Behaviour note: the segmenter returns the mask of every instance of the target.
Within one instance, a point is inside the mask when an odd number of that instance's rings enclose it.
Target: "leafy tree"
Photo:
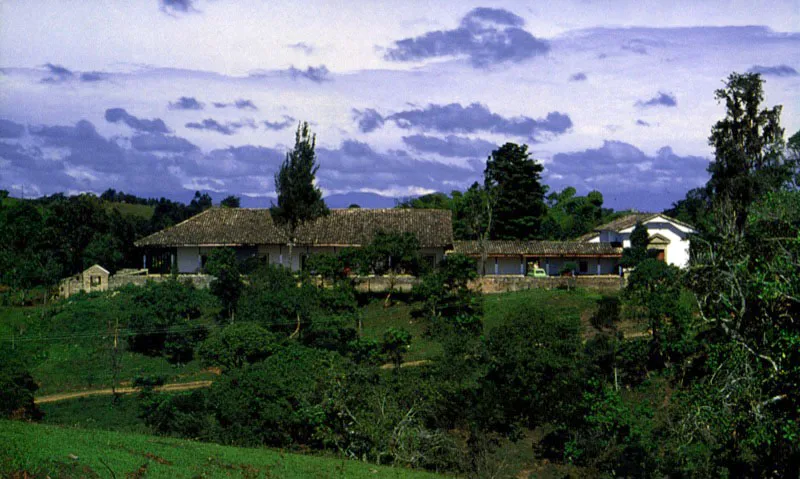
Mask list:
[[[649,234],[647,228],[641,222],[637,222],[630,236],[630,247],[623,250],[623,255],[621,261],[622,265],[629,268],[635,268],[636,266],[647,258],[647,247],[649,243]]]
[[[499,198],[499,188],[482,186],[476,182],[466,191],[458,203],[460,214],[464,219],[464,231],[469,239],[477,239],[481,255],[479,267],[481,274],[486,274],[485,267],[486,267],[488,242],[492,236],[496,216],[495,211]]]
[[[575,188],[567,187],[560,192],[553,192],[547,196],[547,214],[542,223],[540,237],[555,240],[563,240],[575,238],[590,232],[593,228],[601,223],[611,214],[611,210],[602,208],[603,202],[603,195],[597,191],[591,191],[585,196],[577,196]]]
[[[398,371],[402,364],[404,356],[410,346],[412,336],[407,330],[400,328],[395,328],[391,327],[385,333],[381,344],[382,351],[393,363],[396,371]]]
[[[319,167],[316,162],[315,148],[316,136],[310,132],[308,123],[304,122],[298,126],[295,137],[295,146],[287,155],[278,172],[275,176],[275,185],[278,196],[278,205],[272,207],[272,213],[274,220],[286,228],[289,238],[289,255],[291,259],[291,250],[296,240],[296,232],[298,227],[304,223],[326,215],[330,213],[322,198],[322,192],[314,183],[316,173]]]
[[[421,283],[414,287],[413,294],[422,304],[414,311],[415,315],[425,317],[435,326],[449,331],[451,329],[461,338],[465,332],[472,335],[482,332],[482,324],[481,320],[483,309],[481,293],[470,288],[470,282],[478,277],[474,260],[466,256],[458,254],[451,254],[441,261],[437,268],[423,276]]]
[[[540,232],[541,221],[546,212],[544,197],[547,188],[541,184],[542,165],[530,158],[527,145],[521,145],[507,143],[498,149],[493,151],[488,159],[484,175],[484,190],[496,192],[497,200],[494,207],[494,225],[492,239],[524,239],[535,238]]]
[[[201,316],[202,292],[196,289],[190,284],[183,284],[174,279],[170,279],[161,283],[150,282],[142,287],[131,287],[133,308],[127,326],[133,333],[128,339],[131,350],[152,355],[167,354],[170,359],[179,362],[186,362],[191,356],[194,346],[204,338],[205,328],[198,320]]]
[[[419,241],[414,233],[396,233],[381,231],[377,231],[371,242],[364,249],[365,256],[369,262],[371,271],[377,274],[416,274],[420,269],[419,254]]]
[[[265,360],[243,369],[234,370],[213,383],[209,397],[209,403],[219,426],[218,440],[228,444],[284,446],[292,444],[319,445],[320,432],[325,428],[325,409],[330,392],[343,373],[341,357],[336,354],[295,345],[280,349]]]
[[[312,313],[316,306],[316,288],[304,282],[299,286],[296,278],[288,269],[273,265],[264,265],[249,275],[249,284],[244,290],[238,305],[238,320],[245,322],[255,322],[272,332],[287,335],[299,333],[303,325],[310,325]]]
[[[494,410],[483,419],[485,426],[503,432],[514,432],[520,419],[526,426],[533,427],[550,422],[559,422],[573,413],[580,395],[580,374],[581,328],[578,318],[549,316],[537,311],[528,311],[522,307],[510,310],[504,327],[492,329],[487,340],[487,350],[490,360],[490,365],[484,386],[487,401]]]
[[[226,197],[221,201],[220,206],[228,208],[240,208],[240,197],[231,195]]]
[[[724,233],[741,235],[744,231],[749,206],[763,193],[778,188],[791,179],[792,173],[790,165],[783,161],[784,131],[780,124],[781,106],[761,109],[761,104],[764,98],[763,81],[758,73],[730,74],[724,88],[717,90],[715,94],[717,100],[725,103],[727,115],[713,126],[709,142],[715,149],[715,161],[709,167],[711,177],[708,184],[713,200],[719,226]]]
[[[235,250],[231,248],[214,248],[208,258],[205,269],[209,274],[213,275],[215,279],[210,283],[210,290],[221,302],[228,319],[233,322],[238,301],[244,287]]]
[[[31,375],[18,361],[11,358],[5,358],[0,364],[0,417],[16,419],[39,419],[42,415],[34,402],[34,394],[38,388],[38,386]]]
[[[200,213],[212,207],[213,205],[211,196],[207,193],[202,193],[202,194],[198,191],[196,191],[194,196],[187,207],[187,211],[188,217],[190,217]]]
[[[199,354],[205,364],[228,370],[239,368],[258,362],[268,357],[277,347],[275,336],[267,330],[254,323],[244,323],[240,322],[226,326],[219,330],[213,331],[200,347]]]
[[[665,359],[665,328],[670,324],[674,327],[680,326],[680,316],[682,312],[680,304],[680,296],[682,287],[680,270],[676,267],[655,259],[644,259],[631,273],[625,293],[634,308],[638,309],[647,320],[652,336],[650,362],[657,367],[663,367]]]

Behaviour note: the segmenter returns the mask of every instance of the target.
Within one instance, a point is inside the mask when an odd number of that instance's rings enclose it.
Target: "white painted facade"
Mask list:
[[[561,268],[568,262],[574,262],[579,269],[576,273],[584,275],[610,275],[619,273],[618,268],[619,258],[595,258],[591,257],[583,258],[562,257],[538,258],[538,266],[543,269],[549,276],[556,276],[560,275]],[[527,257],[524,261],[521,257],[488,257],[485,268],[486,275],[522,275],[526,274],[526,268],[525,261],[531,259]],[[585,262],[585,271],[581,272],[580,267],[582,262]]]
[[[678,223],[663,215],[658,215],[642,223],[647,229],[651,241],[665,239],[668,243],[664,245],[651,245],[651,248],[664,249],[664,260],[669,264],[683,268],[689,264],[689,250],[690,246],[689,235],[695,232],[692,228]],[[601,230],[599,235],[588,242],[620,242],[625,249],[631,247],[630,236],[634,229],[635,225],[617,232],[609,230]]]
[[[258,256],[264,258],[273,265],[291,266],[292,271],[300,271],[303,257],[323,253],[335,254],[345,248],[328,246],[319,247],[293,246],[290,258],[288,245],[260,245],[256,247],[237,248],[237,255],[241,261],[249,256]],[[176,248],[177,252],[177,265],[179,273],[196,273],[202,269],[205,257],[215,248],[212,247],[180,247]],[[437,264],[444,258],[444,248],[422,248],[419,257]]]

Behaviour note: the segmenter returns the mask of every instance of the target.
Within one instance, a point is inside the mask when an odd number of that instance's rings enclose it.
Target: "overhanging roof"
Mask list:
[[[487,256],[499,257],[504,256],[568,257],[622,257],[622,248],[613,247],[607,243],[592,243],[573,241],[517,241],[495,240],[487,242],[486,247]],[[481,253],[480,241],[455,241],[453,252],[478,257]]]
[[[311,246],[360,246],[369,244],[377,231],[416,234],[422,248],[448,248],[453,245],[451,212],[447,210],[423,209],[331,209],[329,215],[300,226],[296,233],[296,245]],[[139,247],[274,245],[284,245],[288,243],[288,236],[284,230],[273,222],[269,209],[223,208],[211,208],[183,222],[136,241],[135,245]]]

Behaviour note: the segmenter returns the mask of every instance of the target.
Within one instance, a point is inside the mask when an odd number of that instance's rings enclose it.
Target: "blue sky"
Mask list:
[[[766,103],[784,105],[782,121],[788,135],[800,129],[800,10],[795,2],[610,2],[575,1],[536,6],[528,2],[348,2],[271,2],[251,0],[146,0],[131,2],[6,1],[0,4],[0,188],[28,196],[58,192],[101,192],[109,187],[143,196],[166,196],[186,202],[198,188],[219,199],[231,193],[243,197],[244,205],[267,205],[274,194],[273,178],[300,120],[308,120],[318,136],[319,184],[326,194],[345,202],[356,197],[364,206],[393,204],[391,198],[464,188],[481,177],[487,155],[503,142],[527,143],[535,157],[545,165],[545,181],[554,190],[570,185],[584,193],[597,188],[611,207],[659,211],[705,181],[712,152],[707,143],[710,126],[725,113],[712,94],[730,72],[760,71],[765,79]]]

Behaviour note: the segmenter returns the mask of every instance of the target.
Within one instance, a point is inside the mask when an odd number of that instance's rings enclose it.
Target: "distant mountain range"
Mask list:
[[[353,192],[351,193],[330,195],[324,198],[328,207],[333,208],[346,208],[353,204],[355,204],[363,208],[391,208],[405,198],[388,197],[372,193]],[[270,206],[277,201],[274,197],[255,197],[241,196],[241,207],[264,208]],[[219,200],[215,197],[215,203]]]

